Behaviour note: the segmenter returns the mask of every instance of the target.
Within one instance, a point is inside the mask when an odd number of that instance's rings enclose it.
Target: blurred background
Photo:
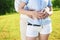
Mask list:
[[[14,1],[16,0],[0,0],[0,40],[21,40],[20,36],[20,32],[19,21],[20,23],[19,19],[20,20],[19,16],[21,16],[15,11],[14,6]],[[53,27],[53,32],[51,34],[49,38],[49,40],[60,40],[60,0],[52,0],[53,8],[53,15],[51,16],[52,22],[52,27],[53,25],[52,29]]]

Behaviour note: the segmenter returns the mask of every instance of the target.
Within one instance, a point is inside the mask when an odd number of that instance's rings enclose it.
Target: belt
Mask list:
[[[28,23],[28,25],[35,26],[42,26],[40,25]]]

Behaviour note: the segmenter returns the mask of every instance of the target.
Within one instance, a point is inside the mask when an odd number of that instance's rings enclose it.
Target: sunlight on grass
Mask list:
[[[11,14],[13,15],[8,15],[0,16],[0,40],[20,40],[20,36],[19,27],[19,15],[17,14]]]
[[[20,40],[20,31],[19,27],[20,29],[19,24],[19,14],[12,14],[10,15],[6,15],[0,16],[0,40]],[[51,34],[49,38],[49,40],[60,40],[60,26],[59,28],[60,24],[60,11],[54,11],[53,15],[51,16],[52,22],[52,27],[53,25],[52,29],[53,27],[53,32]]]
[[[52,26],[53,30],[50,36],[50,40],[60,40],[60,11],[54,11],[53,15],[51,16],[52,20]]]

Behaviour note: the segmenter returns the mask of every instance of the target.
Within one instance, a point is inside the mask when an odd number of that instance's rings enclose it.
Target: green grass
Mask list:
[[[52,20],[52,24],[53,32],[51,34],[49,39],[52,40],[60,40],[60,11],[54,11],[53,15],[51,16]]]
[[[20,31],[19,27],[20,29],[19,24],[19,14],[13,14],[9,15],[6,15],[0,16],[0,40],[20,40]],[[52,27],[53,25],[52,29],[53,27],[53,32],[51,34],[49,38],[49,40],[60,40],[60,11],[54,11],[53,15],[51,16],[52,22]]]
[[[10,14],[12,15],[8,15],[0,16],[0,40],[19,40],[20,39],[19,26],[19,15],[17,14]]]

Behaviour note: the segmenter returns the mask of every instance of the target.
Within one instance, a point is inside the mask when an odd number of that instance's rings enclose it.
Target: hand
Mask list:
[[[36,18],[38,18],[38,12],[34,11],[28,11],[26,14],[27,16],[33,19]]]
[[[44,19],[50,15],[45,11],[44,12],[42,11],[39,12],[40,16],[40,19]]]
[[[41,15],[38,15],[40,14],[36,11],[35,10],[32,14],[32,18],[34,19],[35,18],[39,19]]]
[[[44,12],[42,11],[37,12],[39,13],[39,19],[42,19],[44,15]]]
[[[43,14],[42,15],[43,12],[31,11],[30,13],[33,19],[35,18],[40,19],[41,19]]]
[[[39,12],[35,11],[30,11],[29,13],[28,11],[28,16],[33,19],[35,18],[39,19],[43,19],[47,17],[48,15],[48,13],[40,11]]]
[[[42,19],[44,19],[50,15],[46,12],[44,12],[44,16],[43,14]]]

